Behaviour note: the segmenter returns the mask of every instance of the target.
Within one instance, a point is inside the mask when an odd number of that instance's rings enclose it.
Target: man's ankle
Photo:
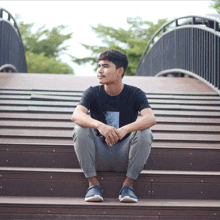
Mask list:
[[[88,178],[89,186],[89,187],[93,185],[99,185],[100,187],[100,185],[96,177],[90,177],[92,178]]]
[[[126,177],[125,181],[123,183],[122,187],[126,186],[127,185],[133,187],[134,185],[135,180],[128,177]]]

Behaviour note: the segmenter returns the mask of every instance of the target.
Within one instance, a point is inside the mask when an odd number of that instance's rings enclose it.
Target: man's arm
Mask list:
[[[85,127],[93,128],[97,129],[99,121],[95,120],[88,115],[87,112],[88,114],[88,109],[85,107],[81,105],[78,105],[72,115],[71,120],[76,124],[80,126]]]
[[[151,108],[145,108],[140,112],[141,116],[140,118],[139,118],[134,122],[126,125],[118,129],[119,133],[119,136],[121,140],[127,133],[130,133],[136,131],[143,130],[149,128],[157,123],[156,122],[155,116]]]
[[[79,104],[72,115],[71,120],[76,124],[83,127],[87,127],[96,129],[106,138],[106,142],[108,145],[112,145],[118,142],[119,138],[117,129],[111,126],[109,126],[99,121],[92,118],[88,115],[87,116],[88,110],[85,106],[80,105]]]

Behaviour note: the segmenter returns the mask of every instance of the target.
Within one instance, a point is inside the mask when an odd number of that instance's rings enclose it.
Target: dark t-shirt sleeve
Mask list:
[[[150,104],[149,103],[145,93],[140,89],[137,89],[136,93],[137,101],[136,99],[137,105],[137,107],[139,112],[144,109],[147,108],[151,108]]]
[[[79,105],[81,105],[85,107],[89,110],[90,110],[92,101],[93,88],[92,86],[90,87],[83,92],[81,99],[79,103]]]

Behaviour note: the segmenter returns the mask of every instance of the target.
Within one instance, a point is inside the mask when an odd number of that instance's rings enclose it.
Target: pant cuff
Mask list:
[[[86,178],[89,178],[97,176],[96,172],[93,172],[89,173],[84,173]]]

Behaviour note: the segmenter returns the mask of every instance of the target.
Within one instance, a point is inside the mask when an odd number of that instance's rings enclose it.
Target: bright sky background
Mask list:
[[[90,51],[87,51],[80,43],[91,45],[97,45],[101,44],[101,41],[92,30],[91,26],[96,26],[100,23],[105,26],[111,26],[115,28],[122,28],[127,29],[128,25],[126,21],[127,17],[140,17],[144,20],[150,21],[157,23],[158,19],[167,18],[169,21],[182,16],[191,15],[195,15],[216,14],[215,10],[210,8],[211,0],[196,1],[190,0],[179,1],[181,0],[171,1],[148,0],[137,1],[133,0],[127,1],[65,1],[8,1],[0,1],[0,7],[2,7],[11,13],[14,18],[16,14],[20,14],[21,20],[27,23],[35,23],[36,29],[44,25],[49,29],[62,24],[68,26],[66,29],[66,33],[73,32],[73,38],[66,43],[70,45],[68,53],[74,56],[81,58],[90,55]],[[89,64],[82,66],[75,64],[66,56],[62,56],[62,60],[72,66],[76,75],[81,76],[88,76],[95,75],[93,68]]]

